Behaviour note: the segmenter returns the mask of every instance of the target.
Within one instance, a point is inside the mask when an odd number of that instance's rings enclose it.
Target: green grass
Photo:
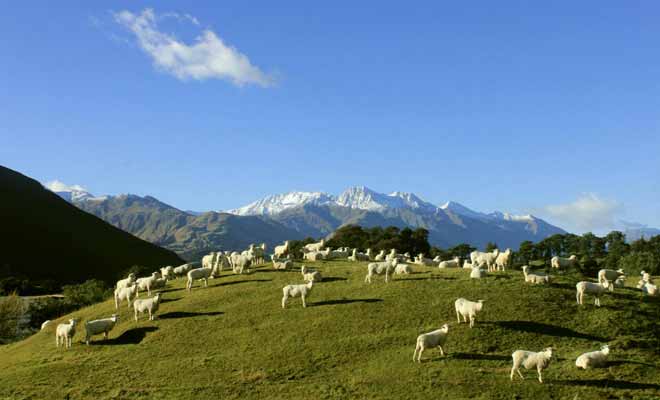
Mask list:
[[[560,276],[552,287],[525,286],[519,272],[498,273],[480,281],[469,280],[467,270],[416,269],[421,272],[386,283],[378,276],[371,285],[363,283],[366,266],[339,262],[316,264],[328,280],[315,286],[305,310],[298,299],[293,299],[285,311],[280,306],[283,285],[301,282],[300,272],[262,269],[244,276],[227,275],[211,281],[208,288],[195,287],[191,294],[182,290],[183,280],[176,281],[166,290],[157,320],[134,322],[124,305],[121,311],[122,322],[110,333],[110,340],[104,344],[99,336],[91,347],[80,343],[85,333],[79,328],[72,350],[55,349],[54,325],[26,340],[0,348],[0,398],[70,399],[156,399],[243,398],[288,399],[374,398],[393,399],[543,399],[660,398],[660,370],[658,342],[659,301],[641,298],[636,290],[622,289],[601,299],[603,307],[594,308],[592,296],[582,308],[575,305],[575,276]],[[539,350],[553,345],[556,357],[544,374],[546,384],[538,384],[535,371],[522,371],[528,379],[509,382],[510,354],[517,349]],[[449,321],[448,355],[442,358],[437,350],[425,351],[423,364],[413,363],[412,356],[417,335],[437,328]],[[457,324],[453,304],[457,297],[487,300],[474,328]],[[608,368],[585,371],[575,369],[574,360],[580,353],[597,349],[607,341],[612,349]],[[108,316],[115,311],[111,300],[71,314],[84,320]]]

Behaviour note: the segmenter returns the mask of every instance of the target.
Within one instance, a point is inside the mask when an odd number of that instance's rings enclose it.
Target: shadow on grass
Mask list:
[[[159,328],[152,326],[148,327],[143,327],[130,329],[124,332],[119,336],[115,338],[102,341],[98,341],[90,342],[90,345],[119,345],[134,344],[138,344],[146,337],[147,333],[150,333],[155,331]]]
[[[609,360],[611,361],[607,361],[607,366],[618,366],[628,364],[640,365],[657,368],[657,366],[656,365],[642,362],[629,360]]]
[[[158,290],[158,292],[163,293],[165,293],[177,291],[184,290],[184,288],[168,288],[170,289]]]
[[[172,299],[164,299],[159,302],[161,303],[165,303],[174,302],[182,299],[180,298],[174,298]]]
[[[507,361],[511,360],[511,356],[507,356],[494,354],[489,354],[467,353],[452,353],[449,355],[453,358],[467,360],[480,360],[503,361]]]
[[[560,288],[570,290],[576,291],[576,287],[575,284],[561,283],[552,282],[550,285],[550,287]]]
[[[576,386],[582,386],[606,388],[638,390],[651,389],[660,390],[660,384],[642,383],[621,380],[601,379],[594,379],[592,380],[577,380],[555,381],[553,383],[561,385]]]
[[[169,312],[158,316],[158,319],[174,319],[187,318],[203,316],[215,316],[225,314],[222,312]]]
[[[321,283],[326,282],[343,281],[347,281],[347,278],[337,277],[323,277]]]
[[[496,325],[506,329],[524,332],[534,333],[560,337],[568,337],[603,342],[607,341],[609,339],[603,337],[581,333],[570,329],[558,326],[530,321],[497,321],[489,322],[485,321],[482,323],[488,323]]]
[[[418,281],[437,280],[455,280],[458,278],[452,277],[445,277],[438,275],[431,275],[427,277],[409,278],[397,278],[392,280],[395,281]]]
[[[252,280],[247,280],[233,281],[221,283],[213,286],[225,286],[239,284],[255,282],[269,282],[273,280],[271,279],[250,279]]]
[[[382,302],[382,299],[372,298],[366,299],[345,299],[329,300],[317,302],[309,305],[311,306],[338,305],[342,304],[363,303],[371,303]]]

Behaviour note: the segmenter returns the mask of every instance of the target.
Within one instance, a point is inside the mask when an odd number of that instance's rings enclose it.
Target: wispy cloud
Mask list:
[[[54,180],[45,183],[44,186],[48,189],[54,192],[60,192],[81,191],[87,191],[85,188],[79,185],[68,185],[58,180]]]
[[[579,231],[579,233],[612,229],[617,225],[616,221],[616,217],[623,209],[622,204],[615,200],[605,199],[594,193],[583,193],[576,200],[564,204],[548,205],[537,211],[540,214]]]
[[[215,33],[209,29],[204,29],[193,43],[188,44],[178,39],[173,35],[162,32],[158,27],[158,20],[164,18],[175,18],[181,21],[188,21],[194,25],[198,26],[199,22],[196,18],[188,14],[168,13],[158,15],[151,9],[145,9],[139,14],[124,10],[113,14],[114,21],[127,29],[134,34],[141,49],[151,57],[156,68],[172,75],[181,80],[193,79],[197,80],[216,79],[226,79],[239,86],[250,84],[266,87],[273,85],[274,81],[273,77],[263,72],[251,63],[247,56],[234,47],[228,45]]]

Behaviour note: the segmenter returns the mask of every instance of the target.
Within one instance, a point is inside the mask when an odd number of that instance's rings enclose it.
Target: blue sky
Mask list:
[[[435,2],[257,2],[96,2],[61,2],[54,8],[50,2],[11,2],[0,15],[0,163],[44,182],[57,179],[70,184],[80,184],[96,194],[147,193],[182,209],[215,210],[238,207],[266,195],[294,190],[318,190],[336,193],[351,185],[365,185],[380,192],[411,191],[436,204],[451,199],[481,211],[531,212],[574,231],[610,229],[621,219],[660,226],[660,110],[660,24],[660,4],[653,2],[486,2],[461,5]]]

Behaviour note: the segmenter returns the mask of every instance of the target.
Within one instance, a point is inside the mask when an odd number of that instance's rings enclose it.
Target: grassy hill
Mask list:
[[[104,344],[99,336],[92,346],[81,345],[82,329],[77,333],[72,350],[55,349],[54,324],[22,342],[0,347],[0,398],[151,399],[248,398],[277,399],[344,398],[423,399],[436,398],[459,399],[656,399],[660,397],[660,326],[660,301],[640,297],[637,290],[625,288],[604,296],[600,309],[593,306],[592,296],[582,308],[575,305],[575,277],[566,273],[551,287],[525,286],[518,271],[500,273],[479,281],[469,280],[467,270],[446,271],[417,267],[418,273],[396,279],[388,284],[377,278],[371,285],[363,283],[366,266],[344,262],[316,263],[327,280],[315,286],[305,310],[295,298],[284,311],[280,306],[283,285],[302,282],[299,271],[273,271],[267,266],[242,276],[226,275],[211,281],[208,289],[197,286],[191,294],[182,289],[183,279],[172,283],[165,293],[157,321],[134,321],[124,305],[121,311],[122,320]],[[511,353],[517,349],[539,350],[553,345],[556,357],[544,374],[546,384],[538,384],[535,371],[523,371],[527,379],[510,382]],[[422,365],[411,361],[417,335],[437,328],[445,322],[451,323],[445,358],[436,350],[426,351]],[[453,301],[458,297],[487,301],[474,329],[456,323]],[[608,368],[582,371],[573,366],[577,355],[596,349],[608,342],[612,350]],[[111,300],[71,314],[84,320],[107,316],[115,311]]]
[[[38,182],[13,170],[0,166],[0,213],[2,245],[0,256],[0,276],[27,279],[31,281],[50,281],[53,285],[78,282],[93,278],[114,282],[121,273],[136,264],[155,267],[183,262],[176,254],[133,236],[75,207],[44,187]]]

